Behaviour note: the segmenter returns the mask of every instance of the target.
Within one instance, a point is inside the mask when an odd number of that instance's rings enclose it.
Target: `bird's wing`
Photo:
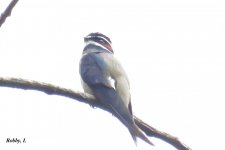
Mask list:
[[[111,84],[107,75],[106,68],[107,66],[102,57],[95,53],[88,53],[82,57],[80,64],[80,72],[82,79],[89,87],[92,91],[93,95],[105,105],[110,108],[113,112],[120,120],[123,124],[124,123],[127,127],[128,123],[133,123],[133,117],[132,115],[123,102],[121,98]]]
[[[145,141],[150,144],[152,144],[148,139],[137,126],[134,122],[133,117],[131,111],[131,103],[128,109],[125,104],[122,100],[120,96],[114,88],[110,83],[107,72],[105,67],[107,67],[105,62],[103,58],[97,54],[93,53],[88,53],[82,57],[80,64],[80,72],[82,80],[87,84],[92,91],[93,94],[102,104],[111,109],[112,113],[127,127],[132,137],[136,144],[136,138],[137,136],[144,140]]]
[[[111,55],[107,53],[101,53],[100,55],[103,57],[109,67],[108,68],[109,75],[110,77],[114,82],[112,82],[115,89],[117,93],[121,98],[126,107],[128,108],[131,114],[132,114],[131,102],[130,87],[129,81],[125,71],[120,63],[116,58]]]

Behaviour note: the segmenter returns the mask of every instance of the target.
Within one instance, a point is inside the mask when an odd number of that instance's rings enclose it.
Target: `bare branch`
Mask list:
[[[90,105],[93,107],[97,107],[104,110],[109,112],[112,113],[112,111],[104,106],[96,100],[93,96],[86,93],[76,92],[69,89],[64,88],[50,84],[33,81],[17,78],[4,78],[0,77],[0,86],[5,87],[15,88],[27,90],[35,90],[43,92],[50,95],[57,95],[67,97]],[[136,123],[148,136],[158,138],[172,145],[179,150],[191,150],[191,149],[179,141],[178,138],[172,136],[164,132],[162,132],[154,128],[147,124],[137,117],[135,116],[134,118]]]
[[[179,150],[191,150],[191,148],[190,148],[184,144],[179,141],[178,138],[175,137],[167,133],[160,131],[155,128],[150,126],[144,122],[140,119],[135,116],[135,122],[138,126],[138,127],[142,129],[142,131],[144,131],[146,135],[157,138],[163,140],[172,145]]]
[[[12,0],[8,6],[2,14],[1,13],[0,20],[0,28],[4,22],[5,22],[6,18],[10,16],[11,14],[11,12],[14,7],[18,1],[19,0]]]

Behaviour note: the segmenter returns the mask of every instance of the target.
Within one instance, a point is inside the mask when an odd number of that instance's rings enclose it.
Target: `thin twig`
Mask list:
[[[8,6],[5,10],[1,15],[0,18],[0,28],[4,22],[5,22],[6,18],[10,16],[12,11],[12,10],[16,4],[17,4],[18,0],[12,0]]]
[[[0,86],[5,87],[15,88],[27,90],[35,90],[43,92],[50,95],[57,95],[67,97],[90,105],[93,107],[97,107],[104,110],[109,112],[112,113],[111,110],[102,105],[93,96],[86,93],[72,91],[72,90],[64,88],[50,84],[34,81],[17,78],[4,78],[0,77]],[[155,128],[154,128],[147,124],[137,117],[135,116],[134,118],[136,123],[148,136],[158,138],[172,145],[179,150],[191,150],[189,147],[180,142],[177,138],[166,133],[160,131]]]

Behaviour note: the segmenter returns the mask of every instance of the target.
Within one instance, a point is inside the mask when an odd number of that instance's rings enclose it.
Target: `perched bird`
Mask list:
[[[148,143],[154,145],[148,139],[138,126],[135,124],[132,111],[129,81],[125,72],[118,60],[113,56],[114,52],[111,45],[111,40],[106,36],[100,33],[96,32],[97,33],[91,33],[84,38],[85,45],[80,63],[80,73],[83,87],[84,91],[95,96],[95,98],[99,100],[105,107],[109,108],[114,115],[127,127],[136,145],[136,138],[138,137]]]

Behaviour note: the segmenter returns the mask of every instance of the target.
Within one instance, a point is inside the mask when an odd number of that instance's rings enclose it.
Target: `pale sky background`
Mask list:
[[[92,32],[102,32],[111,38],[116,57],[120,60],[130,79],[133,109],[134,113],[149,124],[161,130],[176,136],[194,150],[225,150],[225,30],[224,0],[113,0],[109,1],[105,0],[32,0],[20,0],[12,12],[12,16],[8,18],[0,29],[0,77],[17,77],[45,82],[72,89],[82,91],[78,69],[79,61],[84,46],[83,37]],[[67,98],[56,96],[50,96],[37,91],[26,91],[0,87],[0,149],[9,150],[29,150],[50,149],[59,150],[64,149],[69,150],[84,149],[113,150],[117,149],[142,150],[176,150],[173,147],[155,138],[149,138],[156,146],[154,148],[139,140],[137,148],[126,128],[112,115],[99,109],[93,109],[87,105]],[[6,138],[26,138],[27,144],[13,144],[6,143]],[[0,11],[1,13],[11,0],[0,0]]]

